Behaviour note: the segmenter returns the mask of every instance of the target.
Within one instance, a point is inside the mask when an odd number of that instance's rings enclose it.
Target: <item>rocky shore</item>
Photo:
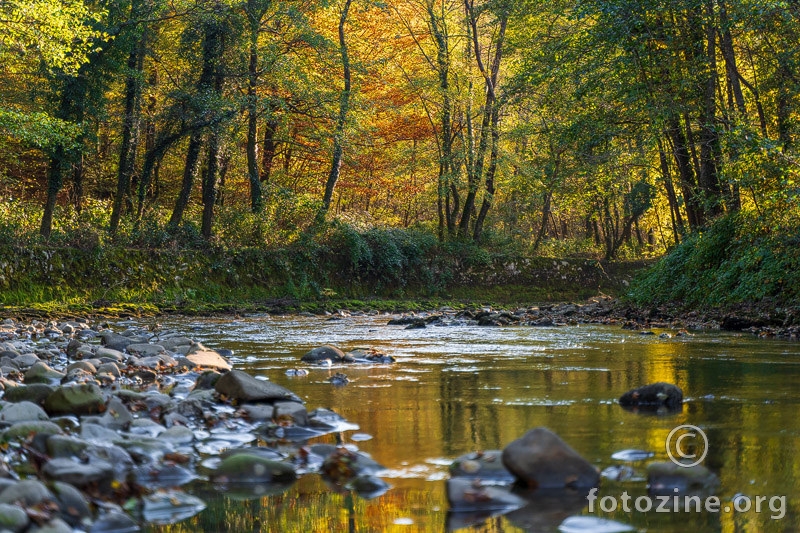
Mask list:
[[[204,502],[179,488],[196,479],[206,479],[223,491],[255,496],[286,490],[301,474],[319,472],[334,490],[347,490],[371,498],[389,487],[375,474],[384,468],[359,451],[327,444],[306,445],[309,438],[358,428],[327,409],[307,410],[302,399],[286,388],[232,368],[225,356],[173,331],[153,332],[139,326],[77,320],[20,323],[8,318],[0,323],[0,516],[0,531],[39,533],[86,531],[92,533],[135,532],[145,523],[168,524],[188,518],[205,508]]]
[[[771,309],[743,306],[735,310],[713,310],[703,313],[696,311],[684,311],[675,307],[663,306],[646,309],[632,306],[611,297],[594,297],[582,303],[548,304],[518,308],[513,310],[484,307],[460,310],[445,307],[435,311],[420,313],[406,313],[389,321],[394,325],[406,325],[409,329],[436,326],[460,325],[553,327],[582,324],[604,324],[649,333],[657,332],[664,335],[680,334],[689,330],[718,330],[742,332],[765,338],[800,340],[800,309]]]

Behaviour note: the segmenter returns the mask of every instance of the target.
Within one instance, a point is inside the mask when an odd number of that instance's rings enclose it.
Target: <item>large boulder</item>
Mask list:
[[[240,370],[232,370],[219,378],[215,385],[215,390],[229,399],[241,402],[254,402],[263,401],[267,402],[288,401],[303,403],[302,399],[288,389],[268,381],[259,380]]]
[[[502,461],[505,466],[517,479],[520,484],[532,488],[543,488],[552,489],[568,487],[581,488],[597,486],[599,479],[599,474],[596,468],[583,458],[557,435],[548,429],[541,427],[530,430],[520,438],[512,442],[503,450]]]
[[[626,408],[632,409],[655,410],[664,408],[670,411],[680,410],[682,408],[683,396],[682,390],[676,385],[664,382],[657,382],[628,391],[619,398],[619,404]]]
[[[347,359],[346,354],[338,348],[328,345],[327,345],[314,348],[302,356],[301,361],[312,363],[319,363],[329,359],[332,363],[343,362]]]

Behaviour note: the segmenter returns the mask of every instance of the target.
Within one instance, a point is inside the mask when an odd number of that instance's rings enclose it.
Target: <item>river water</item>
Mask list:
[[[453,326],[411,330],[387,325],[389,316],[329,318],[257,316],[240,318],[167,319],[161,326],[182,331],[211,347],[232,349],[234,366],[287,387],[304,399],[309,410],[319,407],[332,409],[360,428],[343,434],[344,441],[367,453],[388,469],[380,476],[392,486],[388,492],[371,500],[332,491],[316,474],[307,474],[283,493],[245,500],[218,492],[201,481],[185,488],[207,502],[206,510],[178,524],[150,527],[151,532],[382,532],[433,532],[462,529],[466,519],[449,514],[445,488],[449,464],[459,455],[480,450],[500,449],[533,427],[549,427],[599,469],[625,464],[635,469],[633,481],[602,481],[599,496],[646,495],[645,468],[647,461],[667,461],[665,442],[671,429],[684,423],[700,427],[710,439],[704,464],[720,477],[717,495],[725,508],[737,494],[751,498],[751,511],[662,513],[618,510],[604,513],[596,504],[591,514],[652,532],[766,532],[800,531],[800,440],[800,344],[718,332],[697,332],[689,336],[662,338],[609,326],[582,325],[554,328]],[[588,504],[548,500],[508,515],[489,519],[462,531],[557,531],[560,521],[569,514],[589,514]],[[677,414],[650,415],[625,411],[615,401],[624,391],[659,380],[679,385],[686,395],[683,410]],[[299,361],[308,349],[325,344],[337,345],[346,351],[360,347],[377,349],[396,357],[396,364],[312,368]],[[610,456],[623,449],[641,449],[655,454],[645,462],[621,463]],[[334,372],[346,373],[350,383],[336,387],[327,381]],[[308,368],[310,373],[302,378],[285,375],[289,368]],[[758,514],[754,507],[758,496],[766,497]],[[332,435],[319,440],[334,443]]]

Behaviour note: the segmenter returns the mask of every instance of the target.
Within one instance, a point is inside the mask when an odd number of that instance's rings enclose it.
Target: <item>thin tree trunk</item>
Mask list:
[[[345,37],[345,25],[352,0],[346,0],[339,19],[338,32],[343,71],[343,78],[344,86],[340,96],[339,111],[334,132],[334,140],[331,168],[326,182],[322,205],[316,218],[320,222],[324,221],[330,206],[335,186],[339,178],[342,163],[344,136],[345,127],[349,110],[351,91],[351,74],[347,43]]]
[[[125,108],[122,129],[122,135],[117,176],[117,186],[113,204],[109,227],[109,233],[113,236],[117,232],[126,198],[130,195],[131,184],[135,168],[135,164],[139,141],[140,123],[140,107],[142,92],[141,78],[143,69],[144,52],[146,38],[143,34],[129,55],[127,64],[128,70],[125,92]]]
[[[196,131],[191,136],[187,150],[181,187],[169,221],[168,226],[177,227],[181,224],[183,215],[188,205],[195,178],[198,170],[202,145],[202,131]]]

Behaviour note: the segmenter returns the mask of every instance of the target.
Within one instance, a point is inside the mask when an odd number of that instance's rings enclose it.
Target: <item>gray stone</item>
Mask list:
[[[77,487],[85,487],[93,483],[104,484],[109,483],[113,478],[113,468],[111,464],[107,462],[98,460],[94,460],[87,463],[78,462],[70,458],[54,458],[47,462],[42,469],[43,474],[50,479],[72,484]]]
[[[186,358],[197,366],[216,369],[226,371],[231,369],[232,367],[229,362],[222,357],[218,352],[207,348],[199,343],[194,343],[186,354]]]
[[[214,389],[216,382],[220,378],[221,374],[215,371],[204,371],[197,379],[195,383],[195,390],[203,390]]]
[[[111,430],[96,424],[85,423],[81,425],[81,429],[80,434],[82,439],[92,442],[103,444],[117,440],[119,436],[117,432]]]
[[[46,446],[48,455],[54,458],[59,458],[78,457],[82,456],[90,444],[85,441],[72,436],[58,435],[52,435],[47,440]]]
[[[88,502],[81,492],[72,485],[67,483],[57,481],[52,484],[52,491],[56,498],[59,506],[59,510],[63,519],[72,526],[78,526],[91,518],[91,512]]]
[[[192,340],[186,337],[180,336],[175,336],[163,339],[160,339],[159,342],[166,350],[175,351],[175,348],[182,346],[190,346],[194,343]]]
[[[120,399],[116,397],[112,397],[108,402],[104,413],[98,422],[104,427],[114,430],[127,430],[131,425],[134,419],[130,412]]]
[[[62,519],[60,518],[53,518],[41,526],[35,526],[29,529],[28,533],[74,533],[73,528]]]
[[[53,422],[49,421],[22,421],[14,423],[11,427],[5,429],[2,433],[2,438],[7,439],[26,438],[33,434],[58,434],[62,433],[61,427]]]
[[[27,353],[18,356],[14,360],[15,365],[19,368],[23,370],[29,368],[43,361],[35,354],[31,353]]]
[[[274,408],[272,405],[262,404],[244,404],[239,407],[245,413],[245,417],[249,420],[259,422],[273,419],[274,412]]]
[[[133,344],[137,341],[128,337],[116,334],[110,331],[105,331],[100,333],[101,343],[108,349],[115,350],[121,352],[125,350],[129,345]]]
[[[103,373],[111,375],[116,378],[120,378],[121,374],[119,367],[116,363],[111,362],[107,362],[101,364],[97,366],[97,374]]]
[[[45,401],[44,408],[51,415],[57,415],[72,414],[77,415],[92,414],[101,412],[105,406],[105,402],[102,392],[98,386],[94,384],[78,384],[80,385],[62,386],[55,390]]]
[[[64,376],[64,374],[53,369],[45,363],[40,361],[32,366],[24,375],[24,380],[26,384],[35,383],[53,384],[61,380]]]
[[[595,487],[599,482],[599,474],[596,468],[583,458],[557,435],[548,429],[541,427],[531,430],[504,448],[502,456],[502,461],[506,468],[524,485],[530,488],[560,488],[569,487],[576,488]]]
[[[98,517],[91,526],[89,533],[138,533],[140,529],[136,521],[131,517],[125,513],[113,510]]]
[[[287,400],[302,403],[302,399],[287,389],[279,385],[266,381],[257,380],[245,372],[238,370],[233,370],[220,377],[215,386],[215,390],[228,399],[242,402],[273,401]]]
[[[0,503],[20,503],[26,507],[32,507],[45,501],[54,501],[55,498],[52,492],[41,482],[37,480],[23,480],[5,489],[0,495]]]
[[[23,385],[5,389],[3,399],[9,402],[17,402],[28,401],[39,405],[43,405],[45,400],[55,389],[53,386],[41,383],[33,383],[35,384]]]
[[[74,358],[78,352],[78,350],[83,344],[81,341],[74,339],[70,340],[66,347],[65,351],[67,356],[71,358]]]
[[[75,369],[80,369],[91,374],[98,372],[95,366],[86,360],[78,361],[72,363],[65,368],[67,373]]]
[[[137,343],[138,344],[131,344],[126,347],[126,352],[134,354],[144,357],[154,356],[165,352],[165,348],[161,345],[156,344],[142,343],[141,344]]]
[[[15,533],[19,533],[25,530],[29,526],[30,521],[25,510],[16,505],[12,505],[8,503],[0,503],[0,528],[5,531],[10,531]]]
[[[301,361],[307,362],[318,363],[328,359],[333,363],[345,361],[346,357],[344,352],[338,348],[328,345],[324,346],[316,347],[305,354],[301,357]]]
[[[101,359],[106,358],[111,359],[117,362],[121,362],[125,360],[125,354],[121,351],[113,349],[106,347],[99,347],[95,353],[96,357]]]
[[[306,409],[302,404],[295,402],[287,402],[276,402],[273,404],[274,408],[273,418],[279,421],[289,418],[295,424],[301,426],[309,426],[309,417]]]
[[[158,437],[159,439],[164,440],[177,445],[186,444],[191,444],[194,440],[194,431],[188,427],[175,425],[160,433]]]
[[[22,421],[49,420],[49,418],[43,409],[34,403],[27,401],[23,401],[18,403],[5,404],[0,411],[0,421],[11,423]]]

